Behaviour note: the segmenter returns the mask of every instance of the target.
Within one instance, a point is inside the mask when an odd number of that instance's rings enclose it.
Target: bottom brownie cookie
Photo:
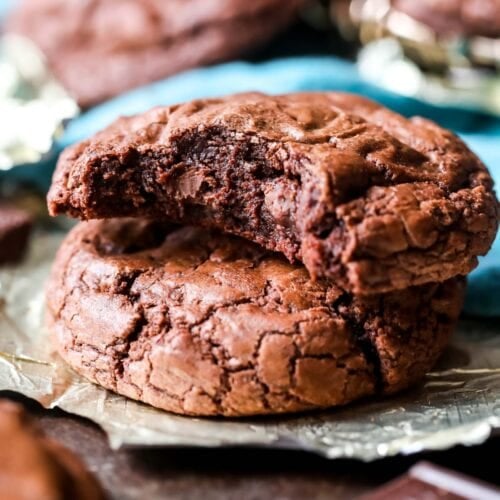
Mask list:
[[[60,354],[76,371],[99,385],[131,398],[180,414],[241,416],[301,411],[343,404],[368,395],[394,393],[418,381],[432,366],[444,348],[460,311],[464,285],[461,279],[404,290],[388,295],[356,298],[330,283],[312,281],[304,267],[292,265],[279,256],[238,238],[189,227],[182,228],[141,220],[108,220],[81,223],[69,234],[58,253],[47,290],[48,318]]]

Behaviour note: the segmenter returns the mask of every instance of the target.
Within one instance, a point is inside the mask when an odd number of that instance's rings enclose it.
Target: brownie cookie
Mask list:
[[[12,206],[0,203],[0,265],[10,263],[18,262],[24,255],[29,239],[32,227],[32,217],[25,211]]]
[[[500,37],[500,0],[391,0],[394,7],[435,30],[438,34],[447,35],[457,35],[495,37]]]
[[[43,436],[34,425],[20,406],[4,399],[0,404],[0,497],[5,500],[62,500],[66,499],[79,500],[99,500],[104,499],[104,494],[94,478],[75,455],[54,441]]]
[[[312,281],[303,266],[289,264],[280,254],[273,254],[245,240],[193,227],[175,228],[164,223],[133,219],[82,222],[68,235],[57,256],[47,290],[48,322],[61,355],[77,372],[98,384],[118,393],[179,414],[240,416],[300,411],[341,405],[367,395],[395,393],[419,381],[432,366],[444,348],[460,311],[463,289],[463,279],[409,289],[390,295],[357,299],[330,282]]]
[[[479,159],[452,133],[421,117],[405,118],[359,96],[339,93],[305,93],[271,97],[260,94],[245,94],[158,108],[134,117],[120,119],[103,132],[66,150],[60,159],[48,197],[51,215],[66,214],[84,219],[120,216],[144,216],[215,228],[245,237],[269,249],[283,253],[290,261],[301,260],[313,277],[327,277],[358,294],[379,293],[431,282],[437,282],[470,272],[477,265],[477,256],[487,253],[497,230],[497,205],[490,175]]]
[[[255,46],[263,44],[292,21],[304,0],[221,0],[217,1],[195,0],[24,0],[7,23],[7,30],[26,36],[33,40],[47,57],[48,63],[55,75],[82,107],[88,107],[132,88],[173,74],[186,69],[236,57]]]

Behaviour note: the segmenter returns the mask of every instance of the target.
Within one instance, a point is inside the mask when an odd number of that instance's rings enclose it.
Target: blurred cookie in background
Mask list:
[[[54,441],[45,437],[33,423],[20,405],[4,400],[0,400],[0,438],[2,445],[0,449],[0,497],[5,500],[33,500],[37,499],[58,500],[68,499],[81,500],[101,500],[105,497],[95,478],[88,472],[80,460],[71,452]]]
[[[7,22],[6,30],[29,37],[43,51],[54,74],[84,109],[134,87],[151,82],[187,69],[237,57],[269,40],[294,20],[299,9],[307,0],[252,0],[169,0],[88,0],[22,0]]]
[[[356,0],[329,0],[329,6],[331,14],[337,24],[356,23],[363,19],[382,20],[389,14],[393,15],[404,14],[400,18],[399,30],[403,32],[408,26],[408,17],[432,31],[437,35],[443,37],[479,37],[498,38],[500,34],[500,0]]]
[[[421,22],[431,27],[440,34],[458,34],[470,36],[500,37],[500,0],[391,0],[394,7]]]
[[[0,201],[0,265],[11,263],[15,263],[21,260],[25,253],[27,247],[33,223],[31,215],[25,210],[18,208]]]

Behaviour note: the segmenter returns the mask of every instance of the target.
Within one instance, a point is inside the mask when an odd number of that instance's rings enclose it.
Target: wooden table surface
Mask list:
[[[423,459],[461,471],[500,486],[500,476],[497,456],[500,452],[500,437],[490,439],[485,445],[468,448],[460,446],[448,451],[379,460],[368,464],[351,460],[329,460],[303,452],[246,448],[220,449],[125,449],[113,451],[109,448],[104,433],[95,425],[87,420],[71,416],[59,410],[44,410],[38,404],[18,396],[5,393],[1,396],[22,402],[46,433],[77,453],[97,476],[112,499],[138,499],[145,500],[168,499],[241,499],[348,499],[353,498],[403,473],[413,464]]]

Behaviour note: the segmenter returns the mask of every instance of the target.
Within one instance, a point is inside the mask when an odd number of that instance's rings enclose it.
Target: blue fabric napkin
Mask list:
[[[0,0],[0,22],[7,15],[9,11],[13,8],[14,4],[17,0]]]
[[[395,95],[368,84],[361,79],[352,63],[333,57],[303,57],[277,60],[256,64],[238,62],[190,71],[154,84],[143,87],[112,100],[89,111],[70,123],[58,146],[61,148],[87,137],[108,124],[118,116],[141,112],[157,105],[170,104],[196,98],[223,95],[229,93],[256,90],[269,93],[281,93],[308,90],[339,90],[359,93],[374,99],[407,116],[416,114],[428,117],[457,132],[482,159],[488,166],[496,181],[500,186],[500,119],[461,110],[440,108],[411,99]],[[479,267],[470,275],[465,310],[469,314],[487,316],[500,316],[500,238],[496,239],[494,247],[487,256],[482,258]]]

